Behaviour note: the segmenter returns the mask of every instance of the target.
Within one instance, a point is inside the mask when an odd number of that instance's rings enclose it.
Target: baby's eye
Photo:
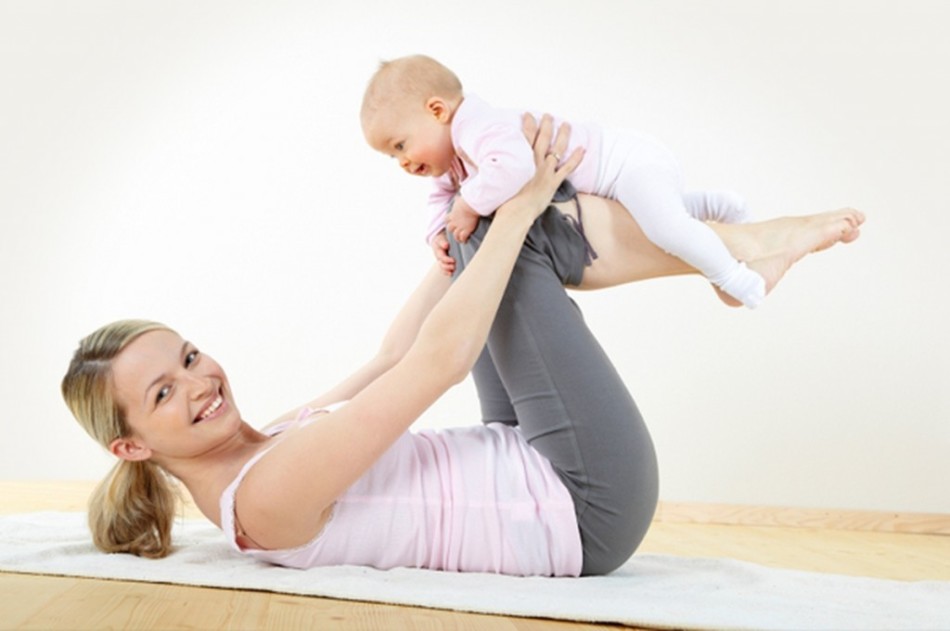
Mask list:
[[[403,151],[404,149],[404,144],[403,142],[399,142],[394,145],[394,148],[398,151]]]

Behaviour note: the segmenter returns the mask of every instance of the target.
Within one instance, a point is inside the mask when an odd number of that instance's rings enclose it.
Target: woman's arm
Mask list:
[[[451,283],[451,278],[443,273],[438,265],[434,265],[429,271],[402,307],[390,325],[375,355],[367,362],[338,384],[302,406],[297,407],[285,413],[270,423],[271,425],[295,418],[299,415],[301,408],[318,409],[334,403],[350,400],[379,376],[394,366],[406,353],[414,341],[423,322],[434,306],[445,294]]]
[[[248,537],[267,548],[281,548],[299,545],[309,540],[318,530],[334,500],[356,481],[435,400],[465,377],[480,354],[512,270],[530,225],[548,204],[559,183],[578,165],[582,154],[576,151],[560,170],[553,159],[544,156],[550,143],[550,123],[539,136],[537,154],[538,172],[519,194],[500,208],[476,256],[425,317],[414,340],[396,364],[366,385],[343,407],[294,432],[291,439],[281,440],[250,472],[236,494],[239,519]],[[555,147],[562,152],[567,145],[567,134],[559,132]],[[399,353],[401,341],[393,341],[393,347]]]

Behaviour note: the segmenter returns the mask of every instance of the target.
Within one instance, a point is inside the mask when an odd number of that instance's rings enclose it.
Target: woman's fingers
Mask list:
[[[538,122],[531,114],[527,113],[522,116],[522,130],[526,138],[532,145],[536,165],[538,170],[533,181],[538,187],[546,189],[550,187],[550,193],[575,170],[583,158],[584,152],[582,148],[577,148],[568,156],[564,155],[569,146],[571,127],[566,123],[562,123],[555,132],[553,118],[545,113]]]
[[[553,134],[553,118],[549,115],[545,114],[541,118],[533,147],[536,165],[540,165],[543,161],[548,153],[550,148]]]
[[[554,156],[556,164],[562,164],[562,168],[567,167],[565,172],[569,173],[574,170],[584,154],[575,150],[569,158],[570,164],[564,161],[566,151],[569,145],[571,130],[569,123],[562,123],[554,134],[553,118],[549,114],[544,114],[539,122],[528,112],[522,116],[522,129],[526,138],[532,145],[536,163],[539,167],[550,156]]]
[[[581,147],[577,147],[563,163],[558,169],[558,173],[564,172],[565,177],[574,171],[583,159],[584,155],[584,149]]]
[[[522,121],[522,130],[524,135],[530,146],[534,147],[536,143],[538,131],[539,130],[537,122],[532,114],[527,112],[523,114]]]
[[[553,155],[559,164],[563,158],[568,146],[571,132],[571,129],[569,124],[565,122],[559,126],[553,144],[550,149],[549,155]]]
[[[554,157],[552,163],[555,168],[554,170],[560,182],[575,170],[583,158],[584,152],[583,147],[576,147],[569,156],[564,156],[569,146],[571,132],[571,128],[568,123],[564,122],[558,128],[553,142],[550,146],[544,157],[545,159]],[[548,125],[554,125],[549,117]]]

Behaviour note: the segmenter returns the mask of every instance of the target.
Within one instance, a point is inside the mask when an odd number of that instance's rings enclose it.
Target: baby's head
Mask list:
[[[451,136],[451,120],[463,97],[461,82],[453,72],[432,58],[420,54],[383,62],[371,79],[365,92],[360,115],[364,136],[371,147],[398,160],[401,168],[414,175],[438,177],[448,170],[454,155]]]

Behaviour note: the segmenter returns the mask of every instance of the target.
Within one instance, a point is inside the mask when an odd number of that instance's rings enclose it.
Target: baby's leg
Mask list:
[[[630,211],[648,239],[667,252],[684,260],[727,294],[750,308],[757,306],[765,296],[765,283],[763,277],[734,258],[713,230],[706,224],[692,217],[687,210],[679,187],[677,174],[661,165],[641,167],[624,174],[615,187],[617,199]]]
[[[684,204],[688,212],[692,217],[701,221],[712,221],[722,223],[746,223],[751,221],[751,213],[745,200],[738,193],[723,191],[695,191],[684,194],[683,198]]]
[[[839,243],[850,243],[859,237],[864,215],[852,208],[816,214],[782,218],[745,224],[709,224],[736,258],[744,260],[765,278],[767,291],[771,291],[791,266],[809,253],[820,251]],[[647,239],[636,220],[618,202],[598,197],[583,195],[578,198],[584,210],[583,217],[586,236],[599,256],[585,271],[578,288],[586,290],[599,289],[657,277],[697,273],[689,265],[665,252]],[[573,204],[560,205],[563,213],[577,215]]]

